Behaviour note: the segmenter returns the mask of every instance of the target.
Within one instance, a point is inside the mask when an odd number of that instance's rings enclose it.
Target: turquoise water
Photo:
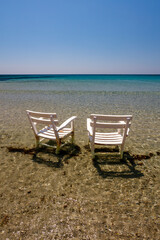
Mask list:
[[[0,75],[0,111],[2,114],[0,120],[0,129],[8,134],[8,126],[13,127],[17,139],[27,135],[23,132],[23,128],[29,131],[28,120],[26,116],[26,109],[37,111],[52,112],[56,112],[61,122],[73,115],[77,115],[76,128],[79,143],[87,141],[86,123],[86,119],[91,113],[108,114],[132,114],[133,116],[132,133],[129,139],[131,145],[134,151],[143,153],[146,149],[152,152],[152,150],[159,151],[160,121],[160,75]],[[20,125],[23,125],[22,132],[18,137],[16,130]]]
[[[125,92],[138,92],[140,91],[145,92],[156,91],[154,92],[160,91],[160,75],[0,75],[0,90],[24,90],[24,91],[28,90],[51,91],[77,91],[88,92],[86,91],[93,92],[91,91],[97,92],[101,91],[106,92],[114,91]]]
[[[102,112],[106,111],[106,107],[112,111],[115,107],[120,109],[120,114],[123,108],[125,113],[130,108],[152,111],[159,113],[160,111],[160,75],[0,75],[0,98],[1,102],[15,102],[15,106],[19,102],[27,104],[31,102],[35,104],[36,102],[42,105],[49,103],[53,106],[61,105],[67,109],[73,109],[76,105],[76,108],[84,108],[92,106],[93,110],[101,111]]]

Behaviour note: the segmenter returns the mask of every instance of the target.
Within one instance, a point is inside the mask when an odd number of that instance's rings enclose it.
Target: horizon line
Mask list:
[[[160,73],[0,73],[0,75],[160,75]]]

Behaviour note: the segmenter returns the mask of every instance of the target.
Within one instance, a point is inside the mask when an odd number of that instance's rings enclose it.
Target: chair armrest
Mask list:
[[[131,122],[130,124],[129,122],[127,131],[126,136],[130,135],[129,134],[130,129],[131,125]],[[124,121],[120,121],[120,123],[124,123]]]
[[[129,134],[130,128],[128,128],[127,131],[126,136],[130,135]]]
[[[89,124],[93,121],[89,118],[87,118],[87,129],[90,135],[93,135],[93,131],[91,125]]]
[[[128,126],[127,133],[126,131],[126,136],[130,135],[129,134],[130,129],[131,125],[131,123],[129,123]]]
[[[74,121],[77,117],[78,116],[73,116],[68,119],[58,127],[57,126],[57,131],[59,131],[65,127],[70,123]]]

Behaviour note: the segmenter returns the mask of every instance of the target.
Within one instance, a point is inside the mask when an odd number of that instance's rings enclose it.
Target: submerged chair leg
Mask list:
[[[121,153],[121,160],[123,160],[123,150]]]
[[[59,140],[57,143],[56,154],[59,154],[60,150],[60,148],[61,142]]]
[[[91,142],[91,147],[92,159],[96,158],[95,157],[95,152],[94,154],[95,147],[94,149],[94,144],[95,143]]]
[[[71,136],[71,142],[73,145],[75,141],[74,136],[74,131]]]
[[[39,148],[39,138],[36,138],[36,148]]]
[[[121,146],[120,152],[120,156],[122,160],[123,158],[123,148],[125,147]]]
[[[90,135],[88,135],[88,146],[90,146]]]
[[[56,150],[56,154],[59,154],[60,150],[60,146],[57,146]]]

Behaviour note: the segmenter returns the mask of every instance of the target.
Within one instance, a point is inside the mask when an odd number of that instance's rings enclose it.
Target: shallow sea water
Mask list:
[[[25,111],[27,109],[38,111],[53,112],[57,112],[60,122],[73,115],[77,115],[76,126],[76,133],[77,143],[84,145],[87,143],[86,119],[91,113],[110,114],[133,114],[133,119],[132,126],[129,138],[127,140],[127,145],[130,151],[143,153],[147,151],[159,151],[160,121],[160,76],[143,75],[138,76],[128,75],[89,75],[79,75],[41,76],[33,77],[27,75],[27,79],[23,76],[14,77],[14,79],[8,77],[5,81],[0,78],[0,104],[1,116],[0,121],[2,133],[6,134],[7,129],[13,129],[17,135],[17,128],[21,125],[21,130],[18,130],[17,142],[19,140],[21,131],[22,131],[21,140],[25,139],[24,142],[26,141],[26,132],[28,133],[29,126]]]
[[[160,151],[160,81],[158,77],[146,76],[141,77],[133,76],[114,76],[107,76],[104,80],[105,76],[92,76],[88,79],[81,79],[81,76],[55,78],[34,79],[28,76],[26,78],[8,79],[0,82],[0,164],[0,239],[93,239],[97,240],[108,239],[159,239],[159,213]],[[125,145],[125,151],[128,151],[130,156],[139,155],[140,160],[135,158],[133,162],[128,159],[122,163],[117,154],[107,154],[99,157],[94,161],[92,161],[90,150],[86,148],[88,139],[86,127],[86,119],[91,113],[114,114],[133,114],[133,119],[130,133]],[[38,111],[57,112],[60,122],[73,115],[78,115],[75,122],[77,151],[73,154],[74,150],[69,147],[65,154],[58,156],[50,149],[45,150],[41,149],[36,153],[34,147],[35,141],[25,110],[27,109]],[[151,156],[147,160],[144,155]]]

